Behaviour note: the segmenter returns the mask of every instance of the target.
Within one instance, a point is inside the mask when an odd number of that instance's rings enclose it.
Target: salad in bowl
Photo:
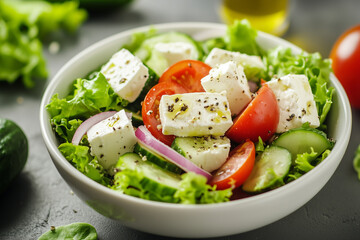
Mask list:
[[[204,237],[228,235],[260,227],[287,215],[302,205],[318,192],[334,172],[344,153],[350,134],[339,122],[349,125],[349,106],[343,90],[331,72],[330,61],[316,53],[310,54],[283,40],[255,30],[244,20],[227,27],[219,24],[166,24],[132,30],[114,36],[92,46],[72,59],[55,77],[46,90],[41,107],[41,128],[50,154],[58,170],[78,196],[103,215],[120,220],[128,226],[151,233],[180,237]],[[198,223],[195,229],[190,222],[195,219]],[[156,214],[158,221],[147,221]]]
[[[108,61],[85,77],[76,79],[69,94],[61,99],[56,93],[46,107],[51,117],[50,122],[60,141],[59,150],[79,171],[97,182],[122,193],[151,200],[179,203],[210,203],[228,201],[235,189],[253,194],[267,191],[285,184],[298,178],[313,168],[330,153],[334,142],[326,136],[326,117],[332,102],[333,88],[327,86],[331,70],[329,60],[323,60],[317,53],[294,55],[288,48],[277,48],[265,51],[258,46],[255,40],[256,32],[245,20],[229,27],[225,36],[199,41],[184,33],[172,31],[158,34],[155,28],[145,33],[134,33],[132,42],[121,47]]]

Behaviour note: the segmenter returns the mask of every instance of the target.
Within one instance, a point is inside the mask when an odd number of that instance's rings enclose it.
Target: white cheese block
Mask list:
[[[201,81],[201,83],[206,92],[218,92],[226,91],[226,96],[229,102],[230,110],[232,115],[236,115],[240,113],[244,108],[251,100],[251,95],[247,79],[245,75],[243,67],[241,65],[237,65],[234,61],[230,61],[223,64],[218,65],[209,71],[209,75],[205,76]]]
[[[185,157],[194,163],[199,167],[209,172],[211,172],[219,168],[224,164],[228,157],[230,150],[231,146],[230,141],[227,137],[223,136],[206,136],[204,137],[194,137],[176,138],[175,143],[179,149],[181,149]]]
[[[88,139],[91,149],[91,154],[97,157],[100,164],[106,169],[108,169],[112,166],[116,164],[120,156],[125,153],[133,151],[134,146],[137,141],[131,121],[127,116],[124,110],[121,110],[110,117],[96,124],[89,129],[87,133]]]
[[[102,67],[100,72],[103,74],[116,94],[122,98],[130,102],[134,102],[139,95],[145,84],[145,83],[149,76],[149,72],[147,67],[143,64],[139,58],[133,55],[126,49],[122,49],[114,54],[108,62]]]
[[[319,127],[320,123],[319,121],[317,109],[308,79],[305,75],[298,75],[290,74],[279,78],[275,78],[268,82],[267,83],[274,93],[277,99],[280,112],[280,117],[278,126],[276,132],[281,133],[291,129],[301,127],[303,123],[309,122],[310,126],[314,128]]]
[[[225,134],[225,133],[232,124],[231,114],[228,101],[224,93],[205,93],[190,93],[170,95],[163,95],[160,101],[159,109],[162,131],[164,135],[189,136],[198,136],[215,135],[220,136]]]
[[[205,63],[212,67],[216,67],[218,65],[225,63],[229,61],[233,61],[243,66],[247,75],[248,78],[250,78],[258,72],[266,68],[259,56],[255,56],[251,55],[243,54],[239,52],[234,52],[217,48],[213,48],[210,52],[206,59],[205,58]]]
[[[196,50],[192,44],[184,42],[171,42],[167,43],[161,42],[159,43],[158,43],[154,46],[154,50],[159,54],[160,54],[167,60],[168,66],[170,66],[182,60],[191,59],[194,54]]]

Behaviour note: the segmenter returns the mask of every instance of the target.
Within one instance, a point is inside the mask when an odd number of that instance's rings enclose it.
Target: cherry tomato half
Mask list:
[[[360,24],[347,31],[341,35],[334,45],[330,54],[330,58],[332,59],[332,66],[334,73],[341,83],[345,90],[348,96],[350,102],[353,107],[360,109],[360,47]]]
[[[233,121],[233,125],[229,129],[225,135],[234,141],[239,143],[247,139],[257,142],[259,135],[263,141],[267,141],[275,132],[277,128],[279,121],[279,109],[275,95],[271,89],[269,88],[267,84],[263,84],[259,91],[258,90],[257,95],[240,114]]]
[[[209,183],[212,185],[216,185],[218,189],[222,190],[223,189],[232,188],[230,187],[236,188],[242,185],[247,178],[250,174],[253,168],[255,160],[255,146],[253,142],[247,139],[245,142],[238,146],[233,150],[231,151],[227,160],[215,173]]]
[[[201,79],[210,73],[211,67],[204,63],[200,61],[196,60],[183,60],[174,64],[167,69],[162,75],[159,80],[159,83],[173,81],[179,84],[185,88],[189,92],[205,92],[201,84]]]
[[[149,131],[150,131],[153,136],[162,142],[170,146],[174,139],[174,135],[164,135],[160,127],[161,125],[160,117],[159,112],[159,108],[160,100],[163,95],[170,95],[178,93],[187,93],[186,89],[176,83],[172,82],[163,82],[158,84],[151,88],[145,97],[142,107],[142,115],[144,124]]]

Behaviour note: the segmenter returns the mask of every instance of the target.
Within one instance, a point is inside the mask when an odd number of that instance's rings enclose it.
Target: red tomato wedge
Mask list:
[[[159,108],[160,100],[163,95],[170,95],[178,93],[185,93],[188,91],[176,83],[172,82],[163,82],[158,84],[151,88],[145,97],[142,107],[142,116],[144,124],[149,131],[150,131],[153,136],[162,142],[170,146],[175,138],[173,135],[164,135],[159,127],[161,124],[159,113]]]
[[[240,114],[233,121],[233,125],[229,129],[225,135],[234,141],[239,143],[247,139],[257,142],[259,135],[263,141],[267,141],[275,132],[277,128],[279,121],[279,109],[275,95],[271,89],[269,88],[267,84],[263,84],[259,91],[258,90],[257,95]]]
[[[237,188],[243,184],[250,174],[253,168],[255,160],[255,146],[253,142],[247,139],[245,142],[238,146],[233,150],[231,151],[227,160],[215,173],[209,183],[212,185],[216,185],[217,189],[221,190],[229,188]]]
[[[174,64],[167,69],[162,75],[159,80],[159,83],[164,82],[175,82],[182,86],[189,92],[205,92],[201,84],[201,79],[207,75],[208,75],[211,68],[210,66],[200,61],[196,60],[183,60]]]

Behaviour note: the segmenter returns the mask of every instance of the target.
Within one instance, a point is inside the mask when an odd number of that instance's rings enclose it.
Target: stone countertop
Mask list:
[[[60,51],[56,54],[51,54],[48,50],[49,43],[43,45],[50,75],[47,81],[38,81],[36,88],[29,90],[23,89],[20,84],[12,85],[0,84],[0,116],[16,121],[24,130],[29,140],[29,155],[27,164],[22,172],[12,185],[0,198],[0,239],[36,239],[43,233],[49,230],[51,225],[57,226],[78,222],[86,222],[92,224],[97,230],[100,239],[169,239],[130,229],[97,213],[76,197],[59,175],[49,156],[41,136],[39,122],[39,110],[42,94],[47,84],[58,70],[74,55],[97,41],[127,29],[156,23],[197,21],[202,22],[221,22],[218,12],[220,1],[212,0],[193,0],[176,1],[156,0],[152,1],[136,0],[132,5],[125,9],[116,10],[108,14],[92,15],[75,36],[60,36],[56,39],[60,46]],[[356,148],[360,142],[360,110],[352,109],[353,119],[352,135],[346,154],[332,178],[316,196],[301,208],[279,221],[256,230],[218,239],[240,239],[244,240],[257,239],[360,239],[360,183],[352,166],[352,161]],[[292,2],[290,21],[290,27],[284,37],[310,52],[319,51],[324,57],[328,56],[332,46],[338,36],[349,27],[360,23],[360,0],[322,1],[301,0]]]

